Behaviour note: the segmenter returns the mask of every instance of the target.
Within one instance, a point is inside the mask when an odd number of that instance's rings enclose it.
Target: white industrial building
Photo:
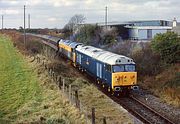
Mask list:
[[[113,22],[108,23],[108,28],[116,27],[117,28],[119,32],[119,36],[123,37],[121,38],[123,39],[140,40],[145,40],[145,41],[153,39],[156,34],[161,33],[166,33],[167,31],[171,31],[172,29],[173,22],[172,21],[158,20],[147,20],[145,21],[135,21],[123,22],[118,23],[118,22],[113,23]],[[103,24],[99,24],[99,26],[106,26]]]

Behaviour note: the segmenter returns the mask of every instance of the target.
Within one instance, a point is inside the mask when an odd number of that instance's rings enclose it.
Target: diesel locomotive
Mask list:
[[[96,79],[99,84],[102,84],[102,86],[108,88],[108,91],[113,93],[117,93],[119,96],[119,93],[127,93],[132,90],[136,90],[138,89],[137,80],[137,73],[135,67],[135,62],[131,58],[121,55],[116,54],[108,51],[91,46],[84,45],[84,44],[62,39],[57,42],[58,51],[71,61],[73,65],[74,66],[87,73]]]

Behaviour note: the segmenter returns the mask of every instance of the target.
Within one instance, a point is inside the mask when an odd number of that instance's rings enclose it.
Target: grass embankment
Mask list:
[[[6,118],[11,117],[8,119],[13,119],[15,118],[17,109],[20,107],[29,100],[33,99],[39,101],[41,100],[41,90],[38,85],[35,76],[31,71],[25,64],[22,59],[22,55],[16,53],[18,52],[14,49],[12,44],[8,38],[4,36],[0,36],[0,63],[0,117],[2,118]]]
[[[65,80],[65,84],[68,85],[72,84],[71,85],[72,87],[72,91],[78,90],[79,94],[79,99],[83,106],[84,111],[85,110],[88,117],[91,117],[91,110],[93,106],[96,110],[96,123],[99,124],[103,123],[103,118],[106,117],[106,119],[107,123],[112,124],[120,124],[124,123],[131,124],[133,123],[133,119],[129,114],[129,113],[116,103],[114,102],[108,97],[100,91],[92,84],[87,80],[86,76],[85,76],[77,71],[74,67],[73,69],[72,66],[63,60],[56,60],[48,59],[48,67],[54,68],[55,72],[62,76]],[[42,55],[42,59],[44,58]]]
[[[175,64],[173,65],[172,65],[163,71],[159,74],[155,76],[148,76],[144,77],[144,81],[139,85],[141,85],[146,89],[150,89],[155,95],[159,96],[162,100],[168,102],[166,103],[171,104],[179,108],[180,108],[180,64]]]
[[[58,91],[58,89],[55,85],[51,84],[49,79],[47,75],[40,73],[35,65],[29,65],[27,60],[24,60],[22,55],[14,48],[9,38],[5,37],[7,36],[0,35],[0,93],[0,123],[32,123],[30,122],[39,123],[49,123],[53,122],[64,123],[73,123],[71,122],[79,123],[83,123],[84,121],[83,117],[79,114],[77,110],[68,103],[67,99],[62,96]],[[38,72],[38,76],[37,75]]]

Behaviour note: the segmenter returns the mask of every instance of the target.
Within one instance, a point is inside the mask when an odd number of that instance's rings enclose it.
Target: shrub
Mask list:
[[[97,25],[85,25],[81,27],[80,28],[76,36],[76,40],[83,43],[88,44],[95,44],[93,42],[95,39],[96,35]]]
[[[160,56],[157,54],[153,53],[152,49],[151,48],[150,44],[143,44],[142,48],[137,50],[134,50],[131,55],[131,56],[134,60],[136,63],[137,72],[138,72],[140,76],[149,75],[154,75],[160,72],[161,68],[159,60],[160,60]]]
[[[159,54],[160,54],[162,60],[167,63],[173,63],[180,62],[180,39],[176,33],[172,32],[166,32],[168,33],[161,34],[157,34],[152,41],[152,45],[153,51],[154,51]]]

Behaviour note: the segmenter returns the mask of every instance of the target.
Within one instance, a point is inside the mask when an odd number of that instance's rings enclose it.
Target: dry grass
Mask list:
[[[102,119],[104,115],[107,119],[107,123],[119,124],[126,123],[133,123],[132,118],[128,113],[128,112],[123,109],[109,98],[107,97],[102,93],[94,86],[89,83],[88,82],[84,76],[71,66],[69,61],[65,61],[60,59],[56,60],[51,56],[55,53],[51,50],[42,49],[40,54],[42,54],[46,55],[47,50],[49,53],[47,60],[48,59],[47,63],[49,67],[53,67],[54,68],[56,73],[64,77],[67,84],[72,84],[72,88],[74,89],[78,89],[79,91],[81,103],[85,105],[85,106],[88,112],[88,116],[90,117],[90,109],[93,107],[97,108],[96,109],[96,122],[98,123],[102,123]],[[29,118],[29,122],[33,121],[33,122],[37,121],[38,122],[42,120],[48,122],[52,120],[52,119],[47,117],[53,117],[55,121],[59,119],[58,118],[63,120],[67,119],[71,120],[75,119],[72,117],[74,117],[72,113],[74,113],[75,109],[71,110],[69,107],[65,106],[69,102],[65,100],[61,105],[61,101],[59,104],[63,107],[58,107],[54,108],[57,103],[54,101],[60,101],[60,99],[64,99],[66,99],[61,96],[59,96],[60,98],[55,97],[59,95],[59,92],[54,84],[48,83],[50,82],[47,78],[47,72],[33,62],[34,64],[32,65],[35,72],[37,71],[38,75],[43,75],[38,77],[41,81],[41,85],[46,88],[43,90],[43,94],[47,97],[43,97],[43,101],[47,101],[47,104],[46,102],[38,103],[32,101],[26,104],[23,108],[18,111],[20,114],[19,122],[27,121]],[[66,109],[68,109],[68,112],[62,118],[61,113],[59,116],[57,113],[65,111],[67,111]],[[81,119],[82,123],[83,121],[83,114],[81,117],[77,116],[77,118]],[[48,110],[44,109],[44,106],[47,106]],[[20,52],[22,50],[24,53],[23,48],[20,48]],[[26,115],[22,114],[25,113],[31,113]],[[48,98],[48,94],[52,94],[49,96]],[[55,96],[50,96],[53,94]],[[15,41],[17,44],[18,45],[17,41]],[[34,107],[37,106],[39,107]]]
[[[96,120],[97,124],[102,123],[103,123],[103,117],[106,117],[107,119],[107,123],[120,124],[125,123],[129,123],[127,124],[133,123],[132,119],[126,110],[125,110],[115,103],[101,92],[93,85],[88,82],[85,77],[74,68],[73,69],[69,62],[69,64],[68,64],[63,60],[59,61],[55,59],[56,60],[50,60],[45,62],[48,63],[48,67],[54,68],[55,73],[61,76],[65,79],[65,84],[67,85],[71,84],[72,88],[73,91],[78,90],[79,92],[79,96],[80,100],[83,105],[83,107],[87,113],[88,117],[92,118],[91,117],[91,108],[94,107],[96,108]],[[45,72],[45,71],[38,67],[40,70],[37,72],[41,71]],[[40,58],[44,58],[44,56],[41,56],[39,55]],[[44,76],[41,80],[41,77],[40,80],[44,81]],[[44,82],[45,84],[48,82]]]
[[[87,81],[86,77],[85,77],[74,68],[70,65],[69,61],[65,61],[61,59],[57,59],[51,60],[53,59],[47,59],[50,60],[45,62],[48,63],[48,67],[54,68],[55,73],[61,76],[65,79],[65,83],[66,85],[70,85],[71,83],[72,89],[73,91],[78,90],[80,100],[84,107],[83,107],[87,113],[88,117],[91,118],[91,108],[94,107],[96,108],[96,120],[97,124],[103,123],[103,117],[106,117],[107,119],[107,123],[118,124],[126,123],[128,124],[133,123],[133,119],[130,116],[127,111],[122,108],[117,104],[112,101],[111,99],[106,96],[101,92],[93,85]],[[45,57],[40,55],[38,56],[42,59]]]
[[[0,123],[4,124],[5,123],[63,123],[84,124],[85,122],[84,116],[80,114],[80,112],[75,107],[71,105],[66,97],[60,92],[58,88],[51,80],[51,79],[45,71],[42,65],[37,63],[28,57],[24,59],[22,55],[14,48],[10,40],[5,36],[0,35],[1,39],[0,40],[0,49],[2,50],[0,54],[1,59],[0,62],[0,91]]]
[[[124,123],[129,124],[133,123],[133,119],[129,117],[129,116],[126,110],[122,109],[122,107],[121,107],[115,103],[105,95],[92,85],[90,85],[83,88],[79,91],[80,93],[80,98],[82,102],[87,108],[88,113],[86,114],[90,115],[91,109],[93,107],[97,108],[96,109],[96,116],[97,122],[98,124],[103,123],[103,117],[106,117],[107,121],[107,123],[112,124],[120,124]]]
[[[69,62],[69,64],[62,60],[62,61],[53,60],[52,63],[49,60],[49,66],[54,68],[55,72],[62,76],[65,80],[65,84],[67,85],[71,84],[72,88],[73,91],[78,90],[80,100],[84,107],[85,111],[87,111],[88,118],[89,117],[91,117],[91,108],[94,107],[96,108],[96,120],[97,124],[103,123],[103,117],[106,117],[107,119],[107,123],[119,124],[126,123],[128,124],[133,123],[132,119],[126,110],[125,110],[115,103],[109,98],[97,89],[94,85],[89,83],[85,77],[74,68],[73,69]]]
[[[180,64],[175,64],[165,70],[161,73],[156,76],[150,77],[145,77],[143,82],[139,85],[142,85],[145,89],[149,89],[156,95],[160,97],[160,98],[168,103],[173,105],[177,107],[180,107],[180,83],[179,85],[180,79]]]
[[[47,72],[46,72],[41,64],[37,64],[35,61],[29,64],[30,65],[35,73],[38,73],[38,78],[40,83],[40,87],[42,87],[42,93],[43,97],[42,98],[41,97],[42,101],[30,101],[28,102],[22,107],[17,111],[18,117],[17,123],[32,123],[30,122],[37,123],[71,123],[78,124],[85,123],[85,121],[84,116],[79,113],[78,109],[77,109],[69,103],[68,99],[66,98],[58,88],[55,83],[53,83]],[[31,59],[27,58],[29,62],[31,62]]]

